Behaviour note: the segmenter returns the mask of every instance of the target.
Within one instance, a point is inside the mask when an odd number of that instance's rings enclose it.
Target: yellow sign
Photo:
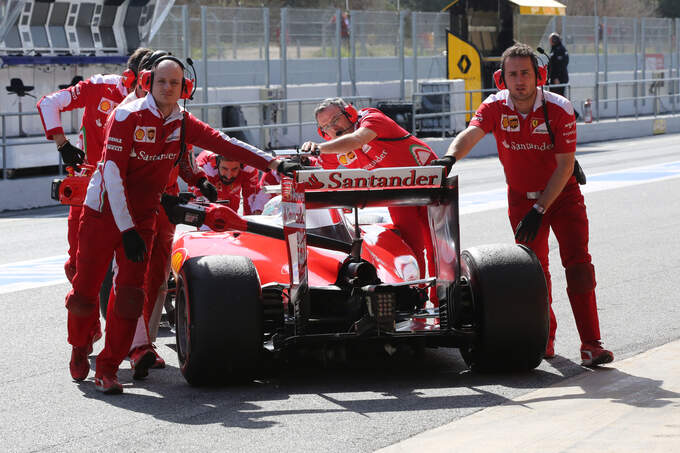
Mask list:
[[[653,134],[656,135],[661,134],[665,134],[666,132],[666,120],[661,118],[654,120],[653,125]]]
[[[447,31],[447,78],[452,79],[463,79],[465,82],[465,91],[482,90],[482,79],[481,75],[482,67],[482,63],[481,56],[476,48],[472,44],[467,42],[449,31]],[[466,106],[466,110],[476,110],[481,103],[482,99],[481,91],[465,96]],[[470,120],[471,114],[466,114],[466,121]]]

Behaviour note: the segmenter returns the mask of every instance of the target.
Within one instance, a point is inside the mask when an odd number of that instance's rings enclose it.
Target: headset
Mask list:
[[[151,63],[151,69],[147,69],[140,72],[139,77],[140,85],[143,90],[150,92],[153,84],[154,74],[155,69],[161,62],[166,60],[173,61],[180,65],[183,71],[186,71],[185,64],[178,58],[168,53],[164,55],[154,58],[159,52],[165,52],[163,51],[157,51],[149,58],[148,62]],[[191,99],[194,91],[194,80],[183,76],[180,99]]]
[[[351,124],[355,124],[358,119],[358,113],[355,107],[351,104],[347,104],[340,112],[349,120]],[[326,140],[331,140],[330,135],[325,132],[320,126],[317,130],[320,136]],[[335,103],[331,105],[336,105]]]
[[[531,57],[532,65],[536,75],[536,86],[544,86],[547,82],[547,70],[545,66],[539,66],[538,59],[534,53]],[[506,89],[504,77],[504,66],[502,61],[501,68],[494,72],[494,80],[496,87],[500,90]]]
[[[128,68],[123,72],[122,76],[123,78],[123,85],[129,90],[131,90],[134,86],[137,80],[137,75],[132,69]]]

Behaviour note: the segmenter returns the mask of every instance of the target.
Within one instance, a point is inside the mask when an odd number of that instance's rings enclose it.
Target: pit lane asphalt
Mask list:
[[[266,375],[254,384],[229,387],[200,389],[189,387],[178,372],[172,332],[162,330],[158,345],[169,366],[164,370],[152,370],[148,380],[133,383],[127,363],[118,374],[126,389],[122,396],[103,396],[95,391],[91,379],[77,385],[69,377],[63,301],[69,286],[62,284],[0,295],[2,365],[0,369],[0,444],[4,451],[214,451],[373,451],[420,433],[581,375],[585,370],[578,365],[578,341],[554,238],[550,237],[554,306],[559,323],[556,350],[559,357],[526,374],[480,375],[468,372],[457,350],[428,350],[420,359],[363,357],[339,369],[323,369],[316,365],[287,366]],[[605,344],[622,360],[680,338],[680,276],[680,178],[585,194],[591,229],[590,244],[597,275],[600,320]],[[60,207],[0,214],[0,264],[65,254],[66,211]],[[578,158],[588,174],[680,160],[679,136],[670,135],[578,147]],[[494,209],[461,216],[461,239],[463,248],[494,242],[513,242],[504,209]],[[502,170],[496,158],[468,159],[456,164],[462,193],[496,189],[503,186]],[[101,341],[95,345],[95,355],[103,346]]]

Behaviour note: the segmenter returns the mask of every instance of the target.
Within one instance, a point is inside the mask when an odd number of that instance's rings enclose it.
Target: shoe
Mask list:
[[[548,339],[548,341],[544,355],[544,359],[551,359],[555,357],[554,343],[554,339]]]
[[[581,353],[582,365],[591,367],[612,362],[614,360],[614,356],[612,352],[602,348],[600,341],[594,340],[582,344],[580,349]]]
[[[156,357],[156,359],[154,363],[151,367],[153,369],[161,369],[165,368],[166,365],[164,360],[158,353],[155,345],[152,345],[152,349]]]
[[[73,346],[71,358],[69,366],[71,375],[74,380],[79,381],[85,380],[87,378],[90,368],[88,348],[87,346],[79,347]]]
[[[123,393],[123,388],[121,384],[117,381],[117,377],[114,375],[104,375],[100,376],[95,376],[95,386],[96,390],[106,394],[118,394]]]
[[[142,379],[148,376],[148,370],[153,366],[156,361],[156,355],[152,347],[147,345],[136,348],[129,353],[131,365],[134,370],[133,379]]]

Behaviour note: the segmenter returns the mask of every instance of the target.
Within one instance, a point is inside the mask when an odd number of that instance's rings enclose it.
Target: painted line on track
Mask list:
[[[44,258],[0,265],[0,294],[4,294],[28,289],[66,283],[63,267],[68,255],[61,255]],[[589,175],[587,184],[581,187],[582,193],[589,193],[635,185],[666,180],[680,177],[680,161],[656,164],[633,168]],[[507,208],[506,188],[504,186],[493,190],[468,194],[461,194],[459,202],[461,215],[501,208]],[[374,208],[365,210],[371,213],[379,214],[389,220],[389,215],[386,208]]]

